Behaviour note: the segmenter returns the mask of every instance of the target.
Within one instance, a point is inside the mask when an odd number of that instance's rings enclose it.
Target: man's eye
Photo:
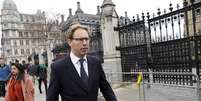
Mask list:
[[[75,40],[80,41],[85,41],[83,40],[87,41],[90,39],[88,38],[72,38]]]

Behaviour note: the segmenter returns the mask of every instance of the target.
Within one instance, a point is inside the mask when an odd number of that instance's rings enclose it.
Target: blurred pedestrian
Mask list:
[[[23,68],[25,72],[27,72],[28,64],[27,65],[25,60],[23,60],[22,63],[22,68]]]
[[[44,65],[46,64],[40,64],[42,65],[36,64],[37,65],[37,69],[38,83],[39,84],[38,87],[41,95],[42,93],[42,88],[41,90],[42,83],[42,81],[45,87],[45,91],[47,94],[47,66]]]
[[[27,69],[27,74],[29,74],[32,78],[34,85],[35,83],[35,82],[37,75],[37,66],[32,63],[32,61],[30,61],[28,66]]]
[[[8,80],[10,74],[10,70],[11,71],[9,66],[5,64],[5,59],[4,58],[0,58],[0,97],[4,97],[6,92],[5,88],[7,80]]]
[[[28,66],[27,67],[27,74],[29,74],[32,78],[34,85],[35,83],[35,82],[37,74],[37,67],[30,61]]]
[[[8,82],[7,86],[7,90],[5,98],[5,101],[34,101],[34,86],[32,80],[30,76],[26,74],[25,73],[22,67],[18,64],[11,64],[11,76]]]

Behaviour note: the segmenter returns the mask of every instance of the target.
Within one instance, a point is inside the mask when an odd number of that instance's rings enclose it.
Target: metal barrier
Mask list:
[[[137,77],[136,76],[140,73],[138,72],[122,72],[116,73],[118,72],[113,73],[109,72],[111,73],[106,73],[106,77],[114,89],[118,99],[118,101],[134,101],[132,100],[139,101],[201,101],[200,82],[196,82],[199,81],[199,76],[196,75],[191,73],[179,73],[161,72],[143,72],[142,74],[143,76],[142,77],[149,75],[149,79],[143,79],[140,85],[138,86],[136,85],[136,81]],[[194,76],[192,77],[195,78],[194,82],[191,86],[178,84],[172,84],[158,83],[154,83],[152,80],[152,75],[178,75],[176,76],[182,75]],[[122,78],[126,75],[132,75],[133,79],[132,79],[125,81],[124,82]]]

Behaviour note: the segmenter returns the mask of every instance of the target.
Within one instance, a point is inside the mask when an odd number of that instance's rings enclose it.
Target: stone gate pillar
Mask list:
[[[116,47],[119,46],[119,36],[117,31],[114,31],[114,27],[117,27],[118,23],[118,16],[115,10],[115,4],[113,4],[112,0],[104,0],[104,1],[101,7],[102,8],[101,23],[101,29],[103,44],[104,58],[104,62],[103,67],[106,73],[110,72],[117,73],[117,72],[120,73],[122,71],[121,67],[121,63],[120,52],[116,50]],[[106,76],[109,76],[109,80],[114,80],[112,81],[121,80],[122,78],[122,76],[120,74],[106,74]]]

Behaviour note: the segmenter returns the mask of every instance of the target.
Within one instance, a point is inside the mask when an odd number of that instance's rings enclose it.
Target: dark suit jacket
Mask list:
[[[107,101],[117,101],[116,97],[112,89],[106,79],[103,69],[99,60],[93,57],[89,56],[87,56],[88,67],[89,79],[89,86],[86,86],[81,79],[74,66],[69,56],[66,57],[56,62],[51,65],[51,75],[50,82],[47,95],[46,101],[58,101],[58,96],[60,93],[62,101],[97,101],[98,91],[99,88],[106,100]]]

